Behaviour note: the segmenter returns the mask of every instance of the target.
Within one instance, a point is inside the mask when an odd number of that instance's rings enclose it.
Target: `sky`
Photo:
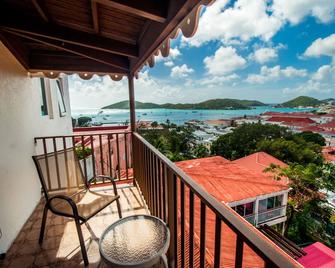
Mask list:
[[[259,100],[268,103],[279,103],[301,95],[305,95],[321,99],[335,97],[335,0],[216,0],[211,6],[203,7],[197,32],[192,38],[184,38],[181,34],[172,41],[170,54],[166,59],[159,55],[154,68],[144,67],[135,81],[135,100],[144,102],[167,103],[193,103],[215,98],[229,98]],[[107,76],[100,77],[95,75],[91,80],[83,80],[74,74],[69,79],[71,105],[73,109],[84,108],[99,108],[120,101],[128,99],[128,88],[126,78],[118,82],[113,81]]]

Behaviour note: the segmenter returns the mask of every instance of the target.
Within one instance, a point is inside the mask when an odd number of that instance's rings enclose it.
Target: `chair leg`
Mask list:
[[[121,208],[119,199],[116,200],[117,204],[118,213],[120,220],[122,217]]]
[[[76,227],[79,239],[82,255],[84,262],[84,263],[86,267],[89,263],[87,255],[87,253],[83,237],[82,232],[81,226],[78,218],[75,218]]]
[[[45,205],[44,207],[42,220],[39,239],[39,244],[41,245],[43,241],[45,231],[46,219],[47,219],[48,207]]]

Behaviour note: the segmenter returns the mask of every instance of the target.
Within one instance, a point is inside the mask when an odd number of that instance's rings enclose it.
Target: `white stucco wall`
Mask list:
[[[2,233],[2,237],[0,240],[0,253],[6,252],[23,225],[34,209],[41,196],[40,191],[41,187],[39,181],[31,156],[35,153],[34,137],[39,136],[71,134],[72,130],[70,110],[69,95],[66,77],[64,80],[64,95],[67,112],[65,117],[59,117],[57,97],[54,87],[56,80],[47,80],[46,84],[50,83],[50,97],[49,102],[52,101],[52,109],[53,117],[40,115],[40,82],[39,78],[30,78],[25,70],[5,47],[0,41],[0,226]]]

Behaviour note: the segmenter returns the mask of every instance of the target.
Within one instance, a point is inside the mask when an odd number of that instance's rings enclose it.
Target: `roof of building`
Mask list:
[[[220,201],[227,203],[252,198],[258,196],[288,189],[288,185],[283,182],[274,180],[267,174],[255,171],[235,162],[232,162],[219,156],[177,162],[176,165],[182,169],[187,174],[198,183],[207,191]]]
[[[308,123],[313,124],[311,123],[316,123],[315,121],[307,117],[295,117],[277,116],[272,116],[271,118],[267,119],[267,121],[272,122],[277,122],[294,123]]]
[[[321,124],[319,126],[323,128],[335,128],[335,120],[333,120],[327,123]]]
[[[304,248],[304,250],[307,254],[308,255],[302,257],[297,261],[301,264],[306,268],[313,268],[318,267],[327,268],[331,268],[335,267],[335,251],[331,249],[323,244],[319,242],[317,242],[313,244]]]
[[[232,161],[247,168],[248,169],[253,171],[259,174],[263,173],[269,176],[273,176],[271,174],[263,172],[265,171],[263,170],[271,165],[269,164],[274,164],[279,166],[282,167],[287,167],[287,164],[286,164],[278,159],[270,155],[265,152],[256,152],[256,153],[249,155],[239,159]]]

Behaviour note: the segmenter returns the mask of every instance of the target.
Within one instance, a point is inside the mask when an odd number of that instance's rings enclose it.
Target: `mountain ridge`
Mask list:
[[[226,98],[224,99],[212,99],[197,103],[181,103],[173,104],[171,103],[159,104],[148,102],[143,102],[135,101],[135,107],[138,109],[155,109],[159,108],[172,109],[195,110],[207,109],[211,110],[230,109],[251,109],[252,106],[264,106],[267,105],[259,101],[253,100],[246,100],[230,99]],[[129,109],[129,101],[126,100],[102,107],[101,109]]]

